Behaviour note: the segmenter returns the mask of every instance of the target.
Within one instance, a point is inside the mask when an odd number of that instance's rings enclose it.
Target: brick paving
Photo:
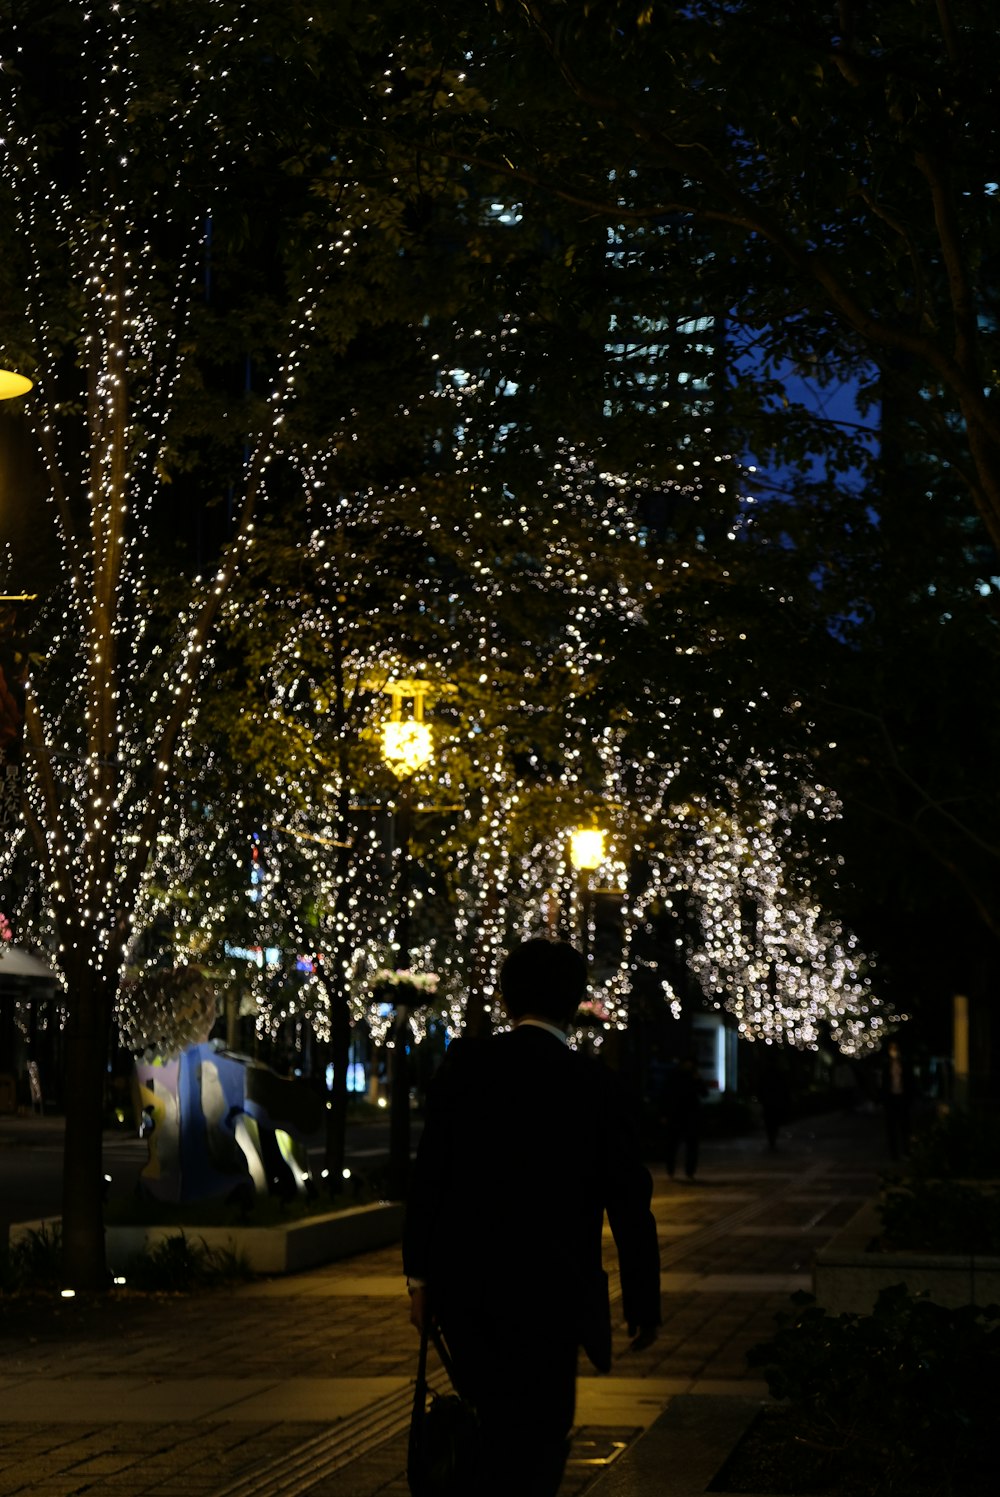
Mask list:
[[[134,1497],[265,1497],[279,1490],[319,1497],[406,1497],[404,1416],[416,1357],[395,1247],[294,1276],[195,1295],[132,1295],[126,1290],[105,1298],[0,1300],[0,1497],[68,1497],[129,1492]],[[654,1162],[655,1201],[664,1265],[663,1328],[654,1346],[633,1354],[620,1327],[611,1377],[600,1378],[581,1368],[578,1430],[561,1497],[577,1497],[594,1486],[610,1457],[629,1443],[677,1393],[764,1393],[745,1359],[747,1348],[773,1334],[775,1313],[788,1309],[791,1288],[807,1286],[811,1256],[873,1191],[882,1161],[879,1119],[849,1116],[798,1124],[772,1155],[756,1140],[704,1145],[699,1184],[674,1184]],[[365,1433],[372,1409],[386,1408],[386,1435]],[[281,1486],[281,1473],[301,1468],[298,1484]]]

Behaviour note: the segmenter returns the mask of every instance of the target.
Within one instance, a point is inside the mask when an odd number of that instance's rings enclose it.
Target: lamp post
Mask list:
[[[33,381],[27,377],[10,370],[0,368],[0,401],[15,398],[26,393],[33,387]],[[35,601],[37,594],[0,595],[0,602],[17,603]]]
[[[575,829],[570,835],[569,843],[570,861],[578,876],[578,899],[580,911],[581,944],[584,957],[589,966],[591,960],[589,922],[589,875],[603,863],[605,852],[605,831],[595,825]]]
[[[382,756],[400,782],[394,825],[396,849],[399,860],[396,887],[398,908],[397,961],[408,967],[409,937],[409,875],[414,776],[433,761],[433,737],[431,725],[424,720],[424,703],[433,685],[421,679],[390,680],[382,689],[391,699],[391,714],[381,727]],[[389,1076],[390,1126],[389,1153],[389,1182],[392,1195],[404,1199],[410,1166],[410,1139],[409,1070],[407,1048],[409,1033],[409,1007],[405,1001],[395,1001]],[[412,701],[412,714],[404,715],[404,701]]]
[[[0,683],[5,689],[0,698],[0,727],[7,731],[0,735],[0,745],[7,736],[12,740],[9,754],[0,746],[0,826],[6,831],[8,824],[13,825],[20,795],[19,780],[24,717],[24,693],[27,671],[16,673],[14,680],[6,681],[0,666]],[[0,368],[0,401],[16,398],[28,392],[34,386],[31,379],[13,371]],[[0,636],[13,629],[16,619],[16,604],[34,601],[36,594],[22,594],[0,595],[0,604],[12,605],[0,618]],[[12,703],[13,707],[5,707],[5,698]]]

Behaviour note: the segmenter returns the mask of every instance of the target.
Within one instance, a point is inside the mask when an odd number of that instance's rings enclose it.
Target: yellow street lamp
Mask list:
[[[26,377],[15,372],[0,368],[0,401],[22,395],[32,388],[33,381]]]
[[[590,940],[589,893],[590,874],[597,869],[605,858],[605,831],[592,823],[591,827],[580,827],[570,833],[569,844],[570,861],[578,876],[578,900],[581,944],[584,957],[589,964],[591,960]]]
[[[591,872],[597,869],[605,858],[605,832],[599,827],[577,828],[570,835],[570,860],[574,868],[579,872]]]
[[[413,678],[393,679],[373,687],[391,697],[390,718],[381,725],[381,754],[401,783],[393,818],[396,866],[395,894],[399,908],[395,942],[400,964],[409,965],[409,930],[410,842],[413,811],[413,777],[433,761],[434,749],[432,727],[423,717],[426,697],[456,690],[452,685]],[[408,1007],[404,999],[397,1003],[392,1029],[392,1045],[389,1076],[390,1098],[389,1175],[392,1194],[404,1198],[410,1163],[410,1098],[408,1048],[411,1036]],[[405,701],[412,702],[411,714],[404,716]]]
[[[424,702],[432,683],[421,680],[391,680],[383,689],[390,695],[392,703],[390,719],[382,724],[382,756],[395,774],[402,779],[408,778],[433,760],[433,738],[431,725],[424,720]],[[403,718],[403,700],[412,699],[412,716]]]

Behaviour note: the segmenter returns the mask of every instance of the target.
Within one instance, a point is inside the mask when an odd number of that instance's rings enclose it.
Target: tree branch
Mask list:
[[[984,902],[976,885],[954,860],[948,858],[934,842],[917,829],[913,822],[893,814],[882,804],[875,805],[855,795],[850,795],[851,802],[876,818],[896,827],[905,832],[937,863],[951,876],[967,896],[984,924],[993,935],[1000,939],[1000,922],[995,914]]]
[[[859,188],[855,195],[869,207],[870,211],[898,235],[905,245],[912,269],[916,291],[916,305],[914,311],[914,322],[919,326],[925,319],[927,303],[927,284],[916,248],[909,232],[903,223],[881,205],[867,189]]]
[[[954,219],[954,208],[939,173],[917,152],[917,163],[931,186],[937,227],[949,279],[956,322],[956,346],[946,351],[930,338],[892,326],[862,302],[824,256],[802,245],[789,227],[760,206],[727,171],[720,169],[704,145],[679,145],[619,97],[592,88],[575,72],[536,0],[516,0],[526,23],[546,48],[567,87],[578,99],[595,109],[612,114],[669,169],[698,184],[725,205],[732,219],[769,243],[800,276],[819,285],[835,312],[872,346],[902,351],[927,365],[956,398],[967,422],[979,426],[981,438],[978,452],[973,452],[981,481],[972,493],[978,504],[987,501],[981,513],[993,541],[1000,550],[1000,428],[993,403],[985,397],[977,365],[977,328],[973,309],[969,308],[967,276],[962,274],[961,237]],[[707,219],[706,209],[692,206],[689,210],[695,219]]]
[[[52,767],[52,762],[46,741],[41,707],[31,688],[29,679],[25,700],[25,735],[34,760],[34,771],[37,775],[41,789],[44,824],[31,814],[25,818],[34,829],[33,833],[41,862],[46,870],[47,881],[52,882],[52,850],[62,826],[62,816],[59,793]],[[68,876],[68,869],[61,863],[60,872]]]
[[[77,598],[82,579],[81,574],[82,557],[80,537],[70,505],[61,469],[58,460],[52,428],[40,414],[37,406],[32,408],[29,418],[31,428],[43,459],[53,501],[56,507],[58,526],[68,558],[71,578]]]
[[[953,63],[957,63],[960,59],[960,48],[957,31],[951,13],[949,0],[935,0],[942,36],[949,59]]]
[[[956,219],[954,196],[947,171],[939,160],[926,151],[918,150],[915,154],[915,163],[930,187],[936,229],[946,272],[955,323],[955,337],[953,356],[956,365],[981,386],[981,367],[978,352],[978,320],[959,226]]]
[[[188,665],[174,691],[172,710],[150,749],[154,766],[135,850],[121,882],[120,905],[128,910],[137,895],[160,817],[163,798],[177,742],[188,716],[201,673],[201,655],[224,598],[235,576],[251,536],[265,457],[265,438],[261,435],[248,466],[243,498],[234,538],[206,596],[188,632],[184,647],[184,657]]]
[[[508,158],[501,162],[435,144],[433,153],[443,159],[478,168],[494,176],[507,179],[531,187],[596,216],[629,223],[647,223],[677,215],[696,215],[707,221],[720,222],[753,231],[754,224],[729,212],[695,207],[691,204],[678,201],[657,204],[647,208],[629,207],[612,198],[589,198],[573,192],[556,182],[545,180],[529,170],[515,165]]]
[[[936,812],[964,837],[992,858],[1000,858],[1000,848],[981,837],[976,831],[950,812],[940,800],[934,798],[915,777],[904,768],[895,743],[881,714],[873,712],[848,704],[824,699],[826,705],[837,711],[862,718],[875,724],[884,743],[891,768],[908,787],[914,791],[922,803],[922,811]],[[912,826],[912,822],[899,824]]]

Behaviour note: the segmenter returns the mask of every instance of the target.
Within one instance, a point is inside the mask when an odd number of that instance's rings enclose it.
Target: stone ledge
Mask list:
[[[1000,1302],[1000,1257],[918,1252],[884,1252],[870,1250],[870,1244],[882,1230],[876,1200],[866,1202],[825,1247],[816,1252],[813,1271],[813,1292],[819,1304],[830,1313],[871,1313],[880,1290],[903,1282],[911,1294],[924,1294],[934,1303],[950,1309],[970,1304],[983,1306]]]
[[[105,1230],[109,1270],[120,1274],[130,1258],[166,1239],[183,1234],[210,1249],[233,1251],[243,1257],[255,1273],[284,1274],[301,1271],[401,1240],[404,1208],[401,1203],[383,1202],[312,1217],[283,1225],[260,1227],[109,1226]],[[42,1227],[57,1225],[58,1217],[44,1221],[14,1224],[9,1229],[10,1244]]]

